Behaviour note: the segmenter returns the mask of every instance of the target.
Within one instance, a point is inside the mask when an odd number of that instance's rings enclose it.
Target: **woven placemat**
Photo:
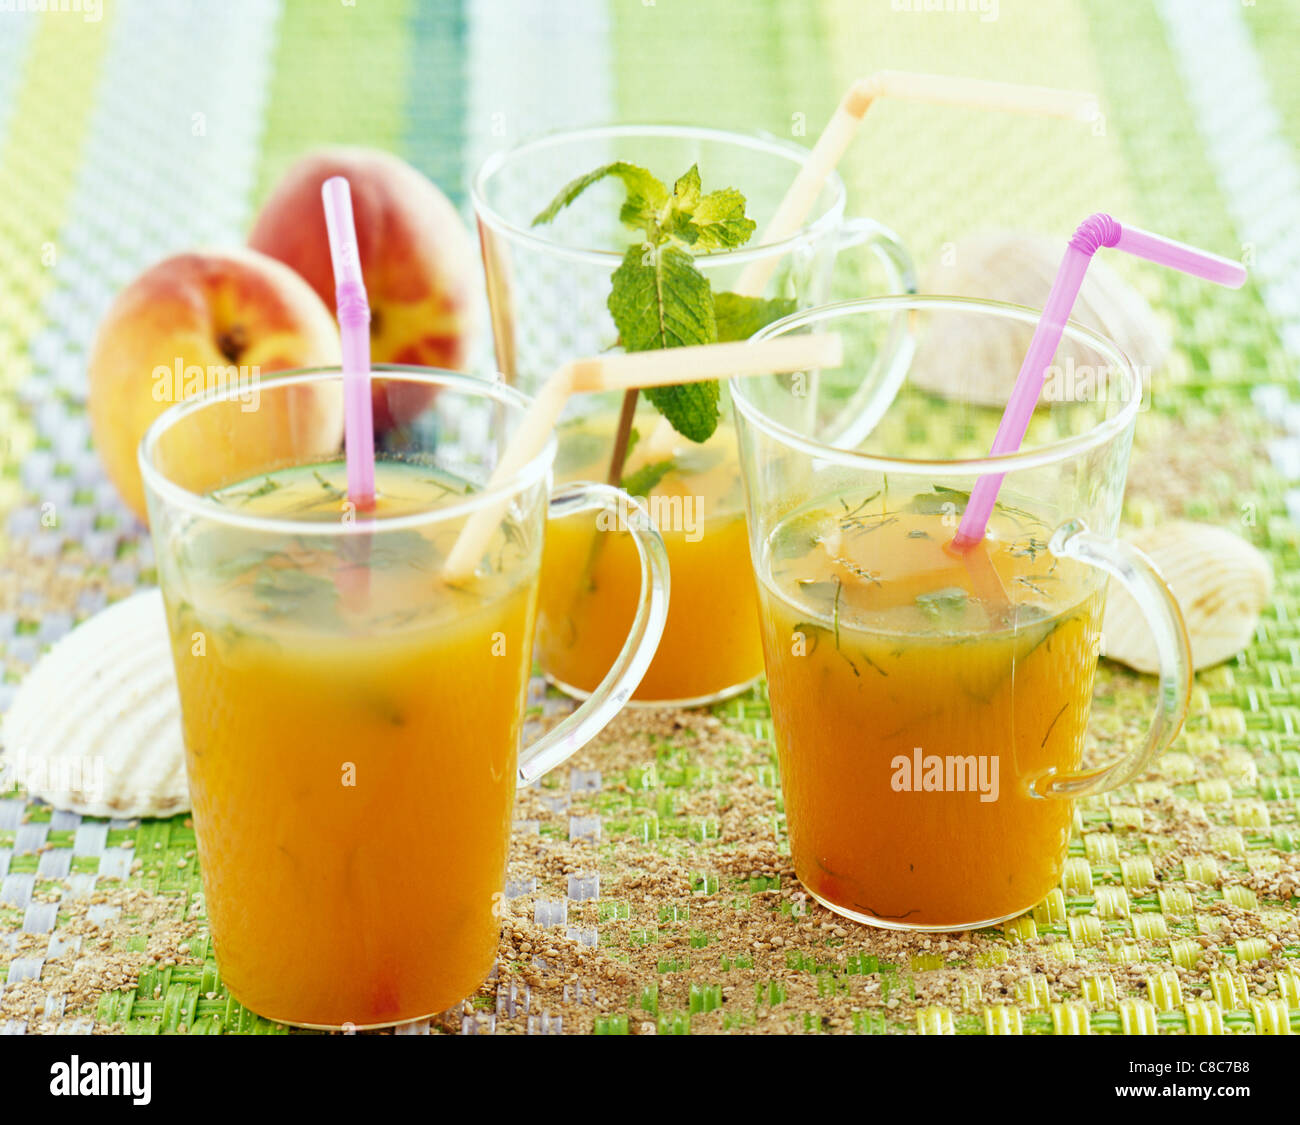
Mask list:
[[[61,15],[0,22],[0,160],[0,259],[0,389],[7,558],[0,574],[0,708],[41,650],[83,617],[153,577],[149,541],[101,477],[84,422],[84,352],[112,292],[151,260],[192,243],[238,241],[258,200],[296,151],[331,139],[375,144],[405,153],[463,203],[467,174],[483,152],[541,128],[618,118],[692,121],[810,139],[851,78],[885,65],[1096,89],[1107,113],[1099,128],[881,105],[843,167],[853,206],[900,231],[920,262],[976,229],[1013,226],[1064,234],[1096,208],[1227,253],[1245,241],[1224,129],[1185,75],[1201,41],[1171,3],[1002,0],[996,18],[831,0],[766,6],[728,34],[699,36],[693,28],[735,26],[736,4],[591,4],[560,28],[542,4],[441,0],[384,7],[236,3],[189,14],[121,0],[95,25]],[[1300,711],[1294,686],[1300,645],[1297,532],[1290,490],[1295,350],[1276,264],[1287,236],[1258,234],[1256,280],[1237,294],[1112,258],[1171,323],[1177,349],[1140,423],[1125,519],[1136,525],[1181,515],[1231,526],[1271,556],[1278,594],[1245,654],[1197,677],[1189,723],[1176,745],[1139,784],[1080,804],[1062,885],[1025,917],[974,935],[890,936],[843,923],[805,898],[790,869],[769,711],[762,689],[708,712],[630,711],[569,764],[518,798],[500,958],[491,978],[463,1007],[402,1031],[670,1033],[716,1031],[1265,1033],[1300,1029]],[[244,1010],[222,988],[207,932],[190,819],[111,823],[54,811],[14,791],[0,798],[0,1031],[286,1032]],[[1264,4],[1234,12],[1266,97],[1284,112],[1300,100],[1299,30]],[[1093,713],[1099,755],[1144,723],[1151,682],[1103,663]],[[1300,144],[1291,113],[1278,145],[1263,146],[1251,183],[1287,182]],[[534,685],[534,718],[564,709]],[[839,283],[848,294],[862,275],[847,255]]]

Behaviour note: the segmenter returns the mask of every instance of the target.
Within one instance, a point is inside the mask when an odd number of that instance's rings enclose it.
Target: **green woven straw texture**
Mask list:
[[[1125,518],[1133,526],[1181,516],[1230,526],[1270,556],[1276,593],[1245,653],[1197,676],[1188,724],[1175,745],[1138,784],[1080,803],[1062,885],[1021,919],[950,943],[902,945],[803,905],[790,868],[770,718],[763,687],[674,729],[647,728],[638,762],[588,749],[521,799],[507,892],[527,938],[464,1008],[405,1030],[474,1033],[783,1031],[885,1033],[1285,1033],[1300,1030],[1300,944],[1294,881],[1300,835],[1298,551],[1294,387],[1300,265],[1279,223],[1294,206],[1300,150],[1300,26],[1283,4],[1196,6],[1138,0],[1005,0],[982,14],[840,0],[758,4],[581,2],[560,28],[544,1],[411,0],[380,6],[236,3],[190,8],[121,0],[92,22],[80,14],[0,15],[0,408],[4,561],[0,574],[0,708],[42,651],[78,621],[154,578],[148,537],[115,497],[88,444],[84,362],[95,324],[114,292],[154,259],[191,245],[240,242],[257,205],[293,155],[318,142],[367,143],[406,155],[464,208],[469,173],[485,153],[539,130],[616,119],[690,122],[812,140],[851,80],[879,68],[930,70],[1097,91],[1105,118],[1092,126],[887,103],[875,107],[843,166],[851,207],[897,230],[921,264],[973,231],[1014,227],[1064,236],[1095,210],[1253,262],[1251,283],[1234,293],[1113,256],[1108,262],[1141,290],[1171,328],[1176,349],[1139,424]],[[0,1032],[288,1033],[242,1008],[223,988],[205,922],[190,820],[100,821],[50,809],[16,789],[0,796],[0,998],[85,939],[70,928],[78,900],[135,886],[198,924],[183,953],[148,965],[133,987],[47,998],[44,1014],[0,1019]],[[1104,753],[1144,726],[1153,682],[1102,662],[1092,722]],[[548,947],[586,945],[616,971],[547,982]],[[144,951],[150,934],[128,909],[115,942]],[[865,277],[852,250],[839,267],[838,292],[852,295]],[[740,826],[731,812],[740,795],[760,813]],[[1173,457],[1180,487],[1155,487]],[[544,876],[524,876],[524,859],[541,856]],[[563,706],[534,687],[536,710]],[[659,885],[661,870],[690,873]]]

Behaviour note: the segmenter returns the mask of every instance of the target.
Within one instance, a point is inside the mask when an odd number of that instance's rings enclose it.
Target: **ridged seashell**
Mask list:
[[[1177,521],[1125,535],[1126,540],[1144,552],[1155,564],[1179,603],[1191,642],[1194,668],[1203,669],[1231,658],[1250,644],[1262,610],[1268,605],[1272,592],[1272,574],[1268,560],[1253,546],[1234,533],[1212,525]],[[1159,670],[1155,646],[1145,621],[1133,600],[1112,582],[1103,619],[1104,655],[1145,673]]]
[[[1033,334],[1032,326],[984,317],[935,313],[928,332],[919,346],[910,377],[915,387],[982,405],[1003,407],[1007,402]],[[923,293],[965,296],[1016,303],[1040,310],[1044,306],[1066,248],[1065,240],[1018,232],[995,232],[971,236],[957,242],[931,265],[922,282]],[[1091,262],[1070,318],[1115,341],[1146,379],[1164,365],[1170,346],[1169,334],[1143,297],[1097,257]],[[1095,367],[1101,358],[1090,348],[1063,338],[1055,362],[1063,366],[1072,355],[1075,366]]]
[[[161,591],[154,590],[136,594],[91,617],[58,641],[27,674],[3,720],[4,755],[0,760],[7,782],[19,781],[31,794],[58,808],[87,815],[122,817],[168,816],[190,808],[177,688]]]

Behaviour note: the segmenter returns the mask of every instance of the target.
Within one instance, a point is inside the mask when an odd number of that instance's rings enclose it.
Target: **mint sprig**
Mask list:
[[[624,347],[628,352],[711,343],[741,337],[729,334],[745,328],[768,310],[768,303],[727,293],[728,335],[721,335],[715,309],[717,300],[707,279],[694,264],[692,253],[739,247],[751,238],[757,225],[745,215],[745,197],[733,187],[704,193],[698,167],[693,165],[669,189],[648,170],[626,162],[614,162],[571,181],[534,220],[534,225],[549,222],[594,184],[613,175],[622,181],[628,194],[620,212],[620,221],[643,234],[642,240],[630,246],[613,276],[607,304]],[[695,442],[703,442],[715,432],[719,418],[719,388],[716,380],[647,389],[647,398],[681,435]]]

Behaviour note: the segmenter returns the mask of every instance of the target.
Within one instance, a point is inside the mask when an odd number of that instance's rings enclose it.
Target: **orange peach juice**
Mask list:
[[[671,588],[668,618],[656,656],[632,698],[638,701],[700,701],[739,688],[763,674],[755,585],[749,551],[734,432],[725,424],[702,446],[677,437],[673,449],[655,451],[639,440],[631,447],[622,476],[628,488],[645,497],[653,522],[663,536],[670,564]],[[626,639],[640,592],[640,564],[627,527],[603,527],[587,514],[548,521],[538,622],[539,657],[546,674],[563,687],[589,693],[600,683]],[[557,480],[605,480],[615,426],[611,416],[572,423],[561,430]],[[635,433],[654,431],[657,414],[641,412]],[[638,478],[652,485],[636,488]]]
[[[478,987],[494,960],[514,793],[516,757],[531,650],[537,552],[521,533],[504,533],[493,551],[493,574],[452,588],[437,573],[455,529],[378,531],[364,553],[322,536],[284,536],[281,551],[247,547],[236,528],[220,527],[182,545],[183,571],[168,604],[206,904],[223,980],[242,1004],[267,1017],[321,1027],[380,1025],[445,1010]],[[344,466],[336,463],[286,470],[212,493],[213,498],[244,514],[337,522],[345,487]],[[437,507],[464,493],[464,486],[429,469],[379,462],[377,520]]]
[[[797,876],[818,899],[850,916],[888,926],[948,928],[1005,918],[1032,907],[1059,881],[1073,816],[1070,801],[1035,796],[1033,780],[1079,767],[1099,643],[1099,624],[1104,592],[1096,572],[1048,553],[1051,529],[1028,512],[998,506],[986,541],[964,557],[947,550],[957,521],[943,491],[888,503],[886,497],[843,497],[804,508],[783,520],[766,543],[760,590],[763,642],[791,848]]]

